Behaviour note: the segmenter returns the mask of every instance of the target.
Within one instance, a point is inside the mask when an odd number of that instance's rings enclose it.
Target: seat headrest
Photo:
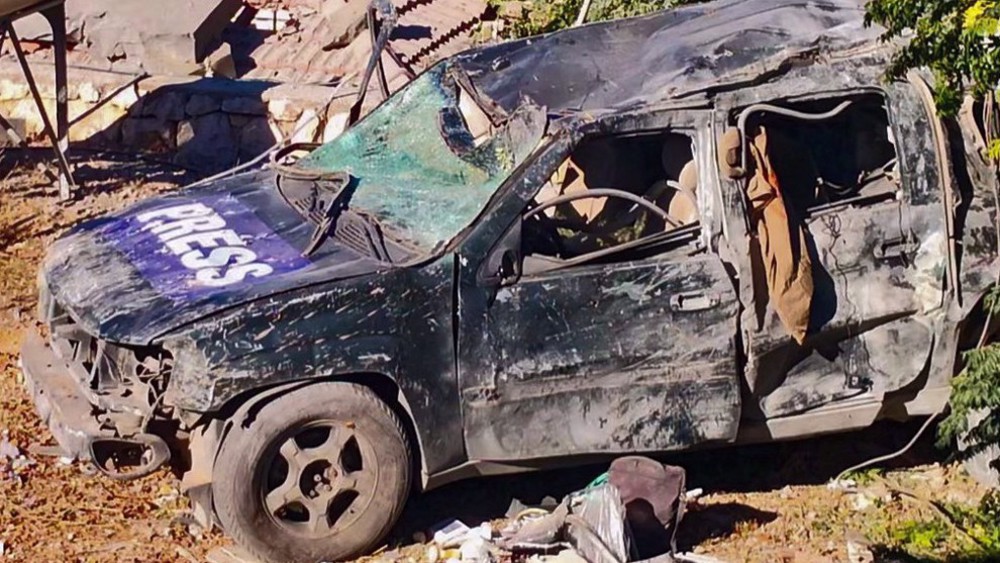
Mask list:
[[[740,170],[742,146],[742,136],[739,130],[735,128],[729,128],[724,133],[718,144],[718,155],[720,172],[726,177],[732,179],[737,179],[743,177],[747,171]]]
[[[698,170],[696,162],[693,158],[683,168],[678,179],[678,184],[682,189],[693,192],[696,192],[698,187]]]

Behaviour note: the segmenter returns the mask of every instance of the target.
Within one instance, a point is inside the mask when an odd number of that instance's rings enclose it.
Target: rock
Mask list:
[[[177,138],[177,133],[172,123],[156,118],[127,118],[122,124],[122,143],[126,146],[133,148],[141,148],[149,150],[170,150],[176,146]]]
[[[295,133],[292,139],[292,143],[311,143],[316,141],[320,125],[317,112],[310,109],[305,111],[297,122],[293,130]]]
[[[269,120],[263,117],[255,117],[247,124],[239,130],[238,134],[239,138],[238,157],[240,162],[246,162],[262,154],[271,148],[277,142],[271,130]]]
[[[329,0],[322,5],[322,12],[327,28],[322,36],[328,40],[323,47],[327,49],[344,47],[350,44],[365,29],[367,9],[370,3],[366,0]]]
[[[139,105],[135,106],[138,110],[140,116],[145,117],[155,117],[161,120],[178,121],[185,119],[185,114],[186,100],[184,95],[180,92],[168,90],[157,90],[149,93],[146,97],[142,99]]]
[[[0,80],[0,101],[14,101],[23,99],[30,96],[30,91],[27,83],[8,80]]]
[[[0,461],[17,459],[21,454],[19,448],[12,444],[5,435],[0,441]]]
[[[42,119],[35,102],[31,98],[20,100],[13,105],[5,115],[8,120],[22,120],[24,132],[27,137],[39,135],[44,131]],[[54,125],[55,109],[55,100],[43,99],[43,105],[47,114],[51,117]]]
[[[846,537],[848,560],[851,563],[874,563],[875,557],[869,542],[864,536],[857,532],[853,531],[848,531]]]
[[[214,113],[181,122],[178,129],[177,138],[178,152],[175,159],[179,164],[191,166],[203,171],[220,171],[232,165],[236,159],[238,152],[237,144],[227,115],[220,113]]]
[[[103,143],[115,140],[120,130],[120,124],[127,116],[127,110],[112,104],[103,104],[96,107],[81,100],[69,102],[69,114],[74,121],[69,130],[69,138],[71,142],[88,141],[92,140],[98,143]]]
[[[863,493],[858,493],[854,495],[852,504],[854,511],[865,511],[873,505],[872,499]]]
[[[245,115],[230,115],[229,118],[231,126],[236,130],[240,129],[248,125],[252,121],[253,117]]]
[[[334,114],[329,118],[323,131],[322,142],[324,143],[332,141],[341,135],[347,128],[350,113],[344,112],[340,113]]]
[[[188,101],[184,108],[187,115],[191,117],[197,117],[218,111],[221,109],[221,103],[218,99],[211,96],[200,94],[194,94]]]
[[[139,102],[139,98],[136,85],[125,89],[119,92],[109,100],[108,104],[128,110]]]
[[[300,118],[303,112],[303,108],[297,105],[289,99],[276,99],[268,102],[268,112],[271,117],[277,121],[295,122]]]
[[[94,84],[89,82],[83,82],[77,86],[76,90],[80,101],[90,103],[95,103],[101,100],[102,94]]]
[[[235,62],[233,57],[232,48],[228,43],[225,43],[206,58],[204,63],[211,76],[233,79],[237,79],[237,72]]]
[[[227,113],[235,114],[265,116],[268,115],[267,106],[262,100],[256,98],[244,97],[226,98],[222,103],[222,110]]]

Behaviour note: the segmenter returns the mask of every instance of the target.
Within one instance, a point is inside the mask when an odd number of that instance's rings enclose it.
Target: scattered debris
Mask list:
[[[852,491],[856,490],[858,485],[857,481],[850,479],[842,479],[838,480],[832,480],[827,484],[827,488],[831,490]]]
[[[849,563],[874,563],[875,557],[871,549],[869,541],[862,535],[855,531],[849,531],[846,536],[848,559]]]
[[[20,450],[9,441],[9,431],[4,430],[0,439],[0,462],[17,459],[21,455]]]
[[[5,480],[16,482],[18,484],[23,484],[25,478],[24,473],[27,468],[35,465],[35,461],[23,454],[19,448],[10,441],[8,430],[4,430],[0,435],[0,481]]]
[[[593,563],[618,563],[675,554],[674,535],[683,515],[685,502],[688,497],[684,490],[685,476],[683,469],[666,466],[648,458],[627,457],[612,462],[609,472],[597,478],[587,489],[569,495],[552,511],[512,505],[512,509],[518,509],[511,524],[501,532],[500,544],[516,554],[523,553],[544,561],[567,560],[575,555]],[[700,495],[701,491],[695,491],[694,498]]]
[[[453,545],[456,539],[463,537],[471,529],[459,520],[451,520],[439,524],[433,527],[431,531],[434,542],[439,545]]]
[[[480,562],[487,563],[493,561],[493,558],[488,541],[482,537],[474,536],[463,542],[459,550],[461,563],[476,563]]]

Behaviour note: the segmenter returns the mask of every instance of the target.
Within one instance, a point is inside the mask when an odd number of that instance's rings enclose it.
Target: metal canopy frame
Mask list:
[[[67,42],[65,6],[65,0],[42,1],[18,11],[0,17],[0,50],[5,41],[9,38],[42,120],[44,131],[52,146],[60,172],[58,181],[60,197],[67,201],[72,195],[72,189],[77,188],[67,159],[69,122],[68,113]],[[13,24],[17,20],[36,13],[40,14],[48,20],[53,33],[54,60],[56,88],[56,124],[54,128],[45,107],[37,84]],[[8,121],[0,115],[0,126],[6,130],[18,144],[24,144]]]

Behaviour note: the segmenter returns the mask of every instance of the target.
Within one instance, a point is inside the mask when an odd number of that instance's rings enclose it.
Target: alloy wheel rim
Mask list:
[[[378,463],[370,440],[351,423],[323,419],[295,429],[276,440],[264,472],[261,486],[262,504],[269,517],[280,527],[295,534],[312,538],[328,537],[342,531],[354,523],[365,511],[372,500],[380,476]]]

